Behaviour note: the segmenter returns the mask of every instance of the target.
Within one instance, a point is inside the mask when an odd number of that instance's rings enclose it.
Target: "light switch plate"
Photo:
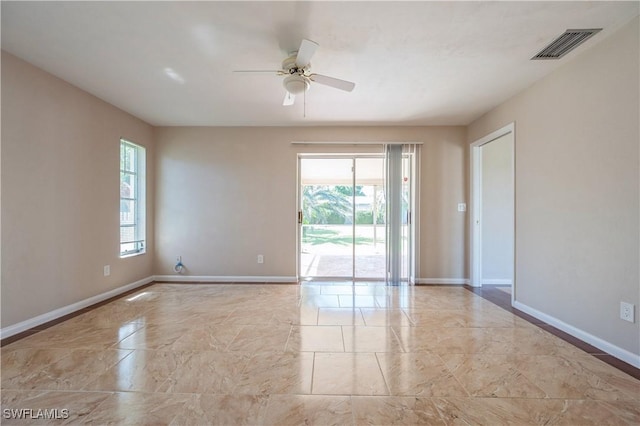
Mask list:
[[[458,212],[465,212],[466,210],[466,203],[458,203]]]

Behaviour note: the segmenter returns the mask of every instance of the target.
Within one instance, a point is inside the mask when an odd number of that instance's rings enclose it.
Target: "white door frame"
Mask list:
[[[316,159],[348,159],[352,161],[352,181],[351,185],[355,189],[357,181],[356,170],[356,165],[357,159],[370,158],[385,158],[384,154],[370,153],[354,154],[336,153],[338,154],[322,153],[298,153],[297,158],[297,211],[302,212],[302,160],[311,158]],[[357,277],[355,272],[356,250],[355,238],[356,234],[355,207],[355,192],[352,196],[352,202],[354,214],[354,218],[352,226],[352,235],[353,239],[352,248],[352,273],[350,277],[345,276],[327,277],[310,277],[301,275],[302,255],[302,224],[299,219],[297,220],[296,243],[297,256],[296,257],[296,273],[298,281],[303,280],[316,280],[320,281],[325,280],[339,280],[348,279],[352,281],[368,281],[375,280],[375,277]]]
[[[512,163],[512,174],[514,193],[514,227],[515,225],[515,123],[513,122],[477,140],[470,145],[470,175],[471,181],[470,185],[471,189],[470,217],[470,269],[471,277],[470,284],[474,287],[482,287],[482,234],[481,230],[482,218],[482,151],[481,147],[486,144],[510,133],[513,135]],[[512,292],[511,290],[512,304],[515,298],[515,230],[514,228],[514,251],[513,255],[514,269],[514,275],[511,280]]]
[[[402,154],[408,156],[411,170],[410,201],[410,213],[411,217],[409,250],[410,250],[408,270],[408,284],[414,284],[416,280],[416,276],[420,266],[419,259],[419,228],[420,224],[419,197],[420,189],[419,185],[420,179],[420,158],[419,151],[415,150],[407,154]],[[329,153],[297,153],[297,168],[296,172],[297,176],[296,189],[296,215],[302,208],[302,186],[301,182],[302,168],[302,159],[307,158],[320,158],[333,159],[340,158],[353,159],[355,168],[355,160],[359,158],[385,158],[385,154],[369,153],[358,153],[354,154],[338,153],[333,154]],[[312,278],[301,275],[301,237],[302,239],[301,227],[297,216],[296,221],[296,273],[298,281]],[[368,280],[365,278],[355,278],[355,246],[354,244],[353,260],[354,262],[354,270],[351,279],[355,281],[360,280]],[[354,169],[353,180],[353,185],[355,189],[356,175]],[[414,143],[413,145],[421,146],[421,143]],[[333,278],[339,279],[342,277],[335,277]],[[355,193],[354,195],[354,205],[355,203]]]

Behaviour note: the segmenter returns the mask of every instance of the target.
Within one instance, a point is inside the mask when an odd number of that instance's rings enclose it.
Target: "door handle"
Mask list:
[[[303,222],[303,214],[301,210],[299,211],[298,212],[298,224],[302,224]]]

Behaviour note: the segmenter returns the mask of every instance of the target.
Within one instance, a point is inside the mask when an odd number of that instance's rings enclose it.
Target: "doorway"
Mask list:
[[[300,156],[299,161],[299,276],[306,279],[342,279],[385,280],[386,236],[385,230],[386,204],[384,193],[385,161],[382,155],[364,155],[360,156]]]
[[[495,285],[500,286],[511,293],[511,299],[515,301],[515,181],[514,177],[515,163],[515,146],[514,125],[513,123],[471,144],[472,191],[471,238],[471,284],[476,287],[487,285]]]

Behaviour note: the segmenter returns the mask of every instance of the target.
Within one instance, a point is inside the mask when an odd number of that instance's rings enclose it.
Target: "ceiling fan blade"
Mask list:
[[[312,81],[335,88],[346,91],[350,92],[355,88],[355,83],[339,79],[318,74],[310,74],[309,77]]]
[[[282,70],[235,70],[232,72],[237,73],[275,73],[277,74],[282,72]]]
[[[295,99],[295,95],[292,94],[288,92],[287,91],[283,102],[283,106],[290,106],[294,104]]]
[[[303,68],[307,66],[310,62],[311,58],[314,54],[319,45],[315,42],[306,39],[302,39],[297,55],[296,60],[296,64],[299,68]]]

